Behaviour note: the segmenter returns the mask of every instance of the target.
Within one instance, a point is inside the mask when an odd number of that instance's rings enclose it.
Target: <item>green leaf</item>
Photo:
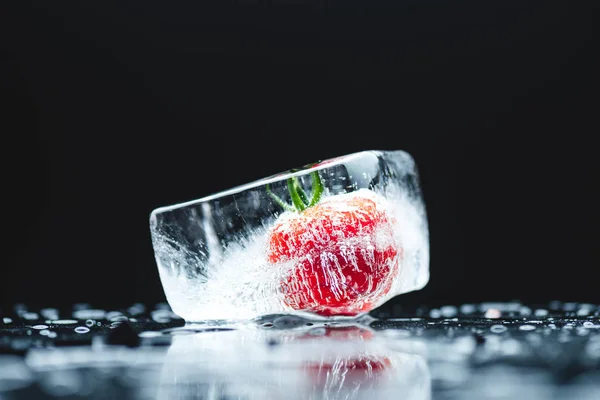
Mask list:
[[[312,186],[312,196],[309,205],[309,207],[313,206],[319,202],[321,198],[322,194],[324,190],[322,182],[318,173],[318,171],[313,171],[311,174],[313,188]]]
[[[297,191],[296,186],[294,182],[294,178],[290,178],[287,180],[288,190],[289,190],[292,201],[293,204],[297,211],[303,211],[306,207]]]
[[[274,193],[272,192],[270,188],[270,184],[266,184],[266,190],[269,196],[280,206],[284,209],[290,211],[295,211],[295,209],[284,201]]]

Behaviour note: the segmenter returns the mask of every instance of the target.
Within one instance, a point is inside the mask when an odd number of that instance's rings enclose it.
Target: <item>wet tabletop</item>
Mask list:
[[[218,321],[188,325],[164,304],[149,306],[135,304],[122,309],[106,310],[85,303],[61,310],[52,308],[32,309],[22,304],[0,312],[0,399],[121,399],[430,399],[600,399],[600,306],[593,304],[554,302],[542,305],[528,305],[517,302],[448,305],[436,308],[418,307],[377,311],[359,320],[333,323],[273,314],[241,325]]]

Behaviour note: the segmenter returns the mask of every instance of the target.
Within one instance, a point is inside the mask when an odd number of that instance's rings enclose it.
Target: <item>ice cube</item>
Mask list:
[[[150,217],[152,240],[162,285],[172,310],[187,321],[220,320],[246,320],[269,314],[296,314],[315,318],[360,316],[400,294],[423,288],[429,280],[429,245],[427,220],[415,162],[405,151],[364,151],[312,164],[196,200],[154,210]]]

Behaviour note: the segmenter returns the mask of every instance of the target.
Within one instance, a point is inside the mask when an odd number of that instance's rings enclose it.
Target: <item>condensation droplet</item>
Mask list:
[[[536,326],[527,324],[525,325],[523,325],[519,326],[519,329],[525,331],[531,331],[536,329]]]
[[[495,333],[500,333],[504,332],[508,329],[506,326],[500,325],[493,325],[492,327],[491,325],[490,331],[494,332]]]
[[[91,330],[87,327],[81,326],[77,327],[73,330],[77,333],[82,334],[89,332]]]
[[[54,324],[65,325],[74,324],[78,323],[78,321],[73,319],[62,319],[58,320],[54,320],[50,322]]]
[[[501,316],[501,311],[498,309],[494,308],[490,308],[486,310],[485,315],[484,313],[485,318],[494,319],[500,318]]]

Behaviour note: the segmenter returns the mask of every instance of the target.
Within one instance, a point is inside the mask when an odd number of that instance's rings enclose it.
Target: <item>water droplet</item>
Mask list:
[[[96,322],[96,321],[91,319],[87,319],[85,322],[86,326],[90,327],[94,325]]]
[[[491,331],[495,333],[501,333],[506,331],[507,329],[507,327],[502,325],[493,325],[492,327],[491,325],[490,331]]]
[[[47,329],[48,327],[48,325],[35,325],[31,327],[34,329],[39,330]]]
[[[124,315],[118,315],[114,316],[109,318],[108,317],[109,321],[113,322],[126,321],[128,320],[128,317]]]
[[[55,338],[57,337],[57,333],[53,331],[49,331],[47,335],[46,336],[50,338]]]
[[[34,320],[39,319],[39,315],[37,313],[33,312],[25,312],[21,314],[21,317],[27,320]]]
[[[519,326],[519,329],[525,331],[531,331],[536,329],[536,326],[527,324],[525,325],[523,325]]]
[[[4,324],[10,324],[14,321],[12,319],[8,317],[4,317],[3,320]]]
[[[464,304],[460,306],[460,312],[463,314],[471,314],[475,312],[476,310],[476,308],[474,304]]]
[[[40,331],[39,334],[43,336],[47,336],[50,332],[48,329],[44,329]]]
[[[139,333],[139,336],[143,338],[152,338],[162,336],[162,333],[158,331],[146,331]]]
[[[593,322],[589,321],[585,321],[584,323],[583,321],[583,327],[588,328],[593,328],[600,327],[600,326],[596,326]]]
[[[73,317],[80,320],[92,319],[96,320],[105,318],[106,314],[106,310],[96,309],[83,309],[73,312]]]
[[[441,315],[447,318],[449,318],[454,317],[457,313],[458,309],[454,306],[449,305],[445,305],[440,308],[440,311]]]
[[[501,311],[498,309],[494,308],[490,308],[486,310],[484,315],[486,319],[487,318],[492,319],[496,319],[501,317]]]
[[[536,309],[534,313],[535,316],[538,317],[544,317],[548,315],[548,310],[544,309]]]
[[[531,308],[524,306],[522,306],[519,310],[520,314],[526,316],[533,314]]]
[[[82,334],[89,332],[91,330],[87,327],[81,326],[77,327],[73,330],[77,333]]]
[[[119,320],[116,318],[122,317],[123,315],[123,313],[119,311],[111,311],[107,313],[106,314],[105,318],[110,321],[114,321],[112,322]]]
[[[430,314],[429,312],[431,318],[439,318],[441,317],[441,313],[440,310],[436,309],[434,309],[430,310]]]
[[[74,324],[78,323],[78,321],[73,319],[62,319],[58,320],[55,320],[51,321],[51,323],[61,325],[65,325]]]

